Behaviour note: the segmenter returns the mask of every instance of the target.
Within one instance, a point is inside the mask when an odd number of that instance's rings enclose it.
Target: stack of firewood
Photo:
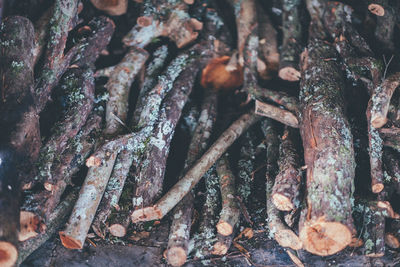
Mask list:
[[[22,261],[57,232],[65,248],[81,250],[90,231],[106,241],[110,236],[125,238],[130,231],[144,231],[144,222],[153,221],[154,226],[165,217],[171,220],[168,244],[164,255],[169,265],[182,266],[188,258],[201,259],[224,255],[234,247],[241,250],[236,240],[243,224],[270,236],[282,246],[297,265],[302,264],[296,251],[302,249],[320,256],[332,255],[350,246],[371,257],[384,256],[386,245],[393,249],[400,248],[400,216],[393,201],[400,193],[400,95],[396,89],[400,84],[400,73],[394,33],[398,30],[400,6],[396,1],[383,0],[355,2],[353,6],[339,2],[316,0],[281,0],[266,4],[254,0],[188,1],[153,0],[133,1],[26,0],[12,1],[2,9],[0,35],[1,116],[0,123],[0,266],[11,266]],[[172,163],[172,152],[182,145],[186,158],[181,164]],[[254,198],[262,194],[261,212],[256,211]],[[177,131],[184,131],[188,141],[175,141]],[[125,24],[132,16],[135,21],[128,32]],[[252,237],[247,227],[238,237]],[[168,170],[181,166],[172,177],[168,177]],[[368,155],[370,162],[362,161],[362,155]]]

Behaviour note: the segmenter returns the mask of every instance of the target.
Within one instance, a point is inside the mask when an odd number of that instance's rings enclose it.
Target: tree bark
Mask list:
[[[299,207],[300,203],[299,195],[301,179],[300,162],[300,158],[296,146],[296,139],[295,132],[286,126],[280,146],[279,168],[279,172],[275,179],[275,182],[272,191],[272,201],[277,209],[283,211],[290,211]]]
[[[172,187],[170,191],[161,198],[158,202],[151,206],[140,209],[133,212],[131,217],[133,222],[146,221],[163,218],[199,181],[203,175],[238,137],[260,118],[256,115],[251,113],[249,114],[244,114],[229,127],[196,163],[185,175],[181,180]]]
[[[32,23],[26,18],[16,16],[6,18],[2,24],[0,35],[0,54],[1,100],[0,111],[1,115],[0,124],[1,131],[0,136],[0,199],[0,266],[13,266],[17,259],[18,253],[17,248],[19,224],[19,203],[21,178],[29,173],[32,167],[32,163],[36,159],[40,145],[39,120],[33,105],[32,89],[33,85],[33,60],[32,51],[34,47],[34,29]]]
[[[310,36],[308,48],[301,65],[302,76],[300,98],[302,113],[300,124],[300,132],[303,140],[305,164],[307,165],[307,213],[303,212],[304,217],[300,226],[300,237],[306,250],[312,253],[323,256],[334,254],[350,244],[354,230],[353,222],[351,214],[351,200],[354,188],[355,163],[352,137],[348,122],[344,113],[344,101],[343,96],[344,84],[343,77],[339,64],[330,59],[337,56],[335,49],[330,45],[319,39],[313,37],[313,26],[318,24],[313,20],[310,29]],[[342,235],[337,235],[338,231]]]

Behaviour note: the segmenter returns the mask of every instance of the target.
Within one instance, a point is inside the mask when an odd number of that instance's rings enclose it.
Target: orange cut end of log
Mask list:
[[[385,12],[385,10],[381,5],[377,4],[371,4],[368,6],[368,10],[372,13],[378,16],[384,16]]]
[[[136,210],[132,213],[131,218],[132,222],[135,223],[143,221],[150,221],[155,220],[162,219],[163,215],[161,211],[157,208],[152,206],[153,207],[148,207],[141,209]]]
[[[61,231],[63,232],[59,232],[59,235],[62,243],[64,247],[68,248],[69,249],[81,249],[83,248],[83,244],[78,240],[75,239],[75,238],[68,236],[65,232]]]
[[[118,237],[124,237],[126,234],[126,228],[124,227],[120,224],[112,224],[108,229],[111,235]]]
[[[382,183],[379,183],[372,185],[372,192],[375,193],[380,193],[384,188],[384,184]]]
[[[299,71],[292,67],[286,67],[279,70],[278,75],[281,79],[293,82],[298,81],[299,81],[300,77],[301,77],[301,73]]]
[[[39,218],[34,213],[26,211],[21,211],[20,214],[20,229],[18,237],[19,241],[24,241],[34,237],[38,235],[40,222]]]
[[[0,266],[7,267],[13,267],[16,262],[18,256],[18,252],[15,246],[8,242],[2,241],[0,241]]]
[[[283,247],[287,247],[297,250],[301,249],[303,247],[302,242],[298,236],[291,230],[280,230],[276,232],[274,236],[275,240]]]
[[[212,59],[208,64],[202,71],[201,84],[203,88],[212,89],[216,91],[228,91],[240,87],[243,83],[243,68],[238,64],[232,70],[231,65],[227,68],[230,57],[228,56],[222,56],[224,57],[216,58]]]
[[[376,128],[380,128],[384,126],[387,122],[388,119],[385,117],[374,117],[376,118],[372,118],[371,121],[372,126]]]
[[[221,242],[216,242],[213,247],[213,251],[212,249],[211,254],[216,255],[221,255],[219,256],[225,255],[228,251],[229,248],[228,248],[226,244],[224,244]]]
[[[351,232],[348,227],[341,223],[337,222],[323,222],[320,221],[316,222],[307,222],[306,224],[300,232],[300,238],[303,244],[304,249],[305,249],[311,253],[321,256],[326,256],[334,254],[342,250],[350,244],[352,240]]]
[[[228,223],[222,220],[220,220],[217,225],[216,227],[219,234],[224,235],[222,236],[227,236],[231,235],[233,231],[233,227]]]
[[[166,257],[169,264],[173,266],[181,266],[185,263],[187,258],[187,254],[183,248],[179,247],[173,247],[169,249],[168,249],[166,253]]]
[[[294,206],[290,199],[287,197],[281,194],[276,193],[272,195],[272,201],[275,206],[278,210],[285,211],[291,211],[294,207]]]

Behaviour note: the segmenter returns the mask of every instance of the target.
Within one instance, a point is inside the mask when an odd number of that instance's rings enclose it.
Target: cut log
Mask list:
[[[294,130],[287,127],[286,126],[280,146],[279,167],[279,172],[275,179],[275,182],[272,191],[272,201],[277,209],[283,211],[290,211],[299,207],[300,203],[299,195],[301,179],[300,162],[299,154],[296,148],[296,138]]]
[[[299,238],[291,229],[284,225],[280,216],[279,212],[274,205],[272,201],[272,190],[274,183],[275,177],[278,171],[277,163],[279,152],[279,141],[277,133],[272,121],[270,120],[266,120],[263,122],[262,129],[265,136],[267,148],[266,180],[266,202],[267,208],[266,213],[268,217],[268,223],[269,233],[279,244],[284,247],[289,247],[296,250],[302,248],[302,244]]]
[[[71,182],[72,176],[79,171],[84,164],[86,159],[90,154],[95,142],[95,138],[98,134],[101,127],[102,116],[95,113],[92,113],[86,123],[72,141],[69,147],[60,157],[59,162],[53,164],[51,171],[53,175],[54,181],[58,181],[52,187],[52,191],[44,190],[38,193],[31,194],[26,197],[21,207],[21,214],[20,222],[21,228],[19,236],[19,240],[22,241],[30,237],[35,236],[47,229],[48,221],[55,208],[56,208],[66,188]],[[30,225],[29,229],[24,229],[24,225]],[[28,221],[24,220],[26,217]]]
[[[18,258],[17,265],[21,264],[27,257],[37,249],[43,245],[47,240],[51,238],[66,220],[72,209],[76,199],[77,199],[79,190],[73,189],[57,206],[48,217],[48,220],[46,226],[46,230],[42,233],[34,238],[21,243],[20,242],[19,249],[19,253]]]
[[[253,124],[261,118],[251,112],[250,114],[244,114],[229,127],[185,175],[181,180],[177,183],[156,203],[152,206],[139,209],[133,212],[131,217],[133,222],[148,221],[162,218],[196,185],[204,174],[227,149],[237,138]]]
[[[77,201],[64,231],[59,232],[60,238],[62,243],[66,248],[73,249],[82,249],[89,229],[103,194],[112,170],[117,153],[108,155],[111,160],[107,160],[101,167],[90,167],[84,183],[81,188],[78,200]]]
[[[110,135],[114,135],[119,133],[126,128],[120,122],[126,122],[128,113],[128,100],[131,86],[136,76],[144,65],[149,55],[145,50],[137,48],[131,48],[117,65],[113,67],[113,71],[110,73],[108,82],[105,86],[109,93],[109,100],[106,106],[106,123],[105,134]]]
[[[236,197],[235,182],[235,178],[230,168],[229,163],[228,154],[226,154],[218,160],[217,165],[217,171],[219,178],[220,187],[222,203],[222,209],[220,213],[220,217],[218,222],[216,226],[218,233],[224,236],[232,236],[234,229],[238,226],[239,220],[240,212]]]
[[[185,196],[173,210],[173,216],[167,250],[167,259],[170,264],[176,266],[181,266],[186,262],[187,256],[189,253],[188,249],[189,245],[190,230],[191,230],[194,197],[192,191]],[[207,148],[209,139],[210,139],[215,119],[216,119],[217,101],[217,95],[210,90],[207,90],[201,109],[201,113],[192,137],[187,154],[187,157],[185,162],[184,171],[188,170],[204,152]],[[207,194],[213,194],[213,192],[207,192]],[[204,250],[204,247],[199,249]],[[206,208],[207,204],[203,207]],[[206,218],[202,218],[204,221]],[[186,229],[183,232],[182,229]],[[210,177],[205,178],[210,179]]]
[[[303,143],[305,163],[307,167],[307,213],[303,212],[301,216],[305,216],[299,226],[300,230],[300,238],[306,250],[314,254],[324,256],[333,254],[343,249],[350,244],[354,230],[351,207],[351,200],[354,188],[355,163],[352,136],[348,122],[345,116],[344,107],[343,91],[345,87],[340,65],[331,59],[337,57],[335,49],[330,45],[315,37],[318,21],[311,22],[308,48],[304,55],[301,65],[302,79],[300,85],[300,100],[302,111],[302,115],[300,123],[300,131]]]
[[[0,86],[1,96],[0,112],[2,115],[0,121],[1,132],[0,137],[0,266],[14,266],[18,255],[17,248],[19,224],[19,212],[20,182],[23,177],[30,173],[33,161],[36,159],[41,141],[39,130],[38,117],[33,105],[33,97],[32,93],[33,83],[33,58],[32,51],[34,47],[34,29],[32,23],[25,17],[12,16],[5,19],[2,23],[0,34],[0,74],[2,78]]]
[[[374,94],[372,96],[372,104],[371,111],[370,124],[375,128],[380,128],[386,124],[387,120],[387,115],[389,108],[390,101],[395,90],[400,84],[400,72],[396,72],[398,73],[393,74],[387,78],[374,90]]]
[[[283,9],[282,18],[282,28],[283,38],[282,45],[280,51],[279,74],[278,74],[281,79],[294,82],[300,80],[299,62],[300,54],[302,49],[303,27],[302,19],[304,7],[301,0],[284,0],[282,4]]]
[[[51,168],[54,161],[67,147],[69,141],[73,139],[85,123],[92,109],[94,101],[94,81],[93,72],[89,69],[83,69],[75,68],[67,71],[60,81],[60,89],[62,93],[66,98],[65,109],[59,122],[56,123],[51,130],[52,134],[46,144],[41,149],[39,159],[39,181],[44,181],[45,190],[52,191],[52,186],[58,182],[52,178]]]

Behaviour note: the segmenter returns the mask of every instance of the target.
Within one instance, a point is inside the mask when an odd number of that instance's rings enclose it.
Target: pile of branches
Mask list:
[[[394,35],[399,22],[399,3],[387,0],[365,1],[350,4],[320,0],[284,0],[266,4],[254,0],[190,1],[145,0],[141,1],[57,0],[53,3],[38,0],[35,14],[20,3],[11,1],[5,8],[0,31],[1,102],[0,135],[0,266],[11,266],[22,261],[57,232],[63,245],[70,249],[82,249],[90,230],[103,240],[111,236],[122,238],[130,231],[144,232],[146,222],[151,221],[154,227],[168,214],[171,222],[168,244],[164,255],[169,265],[182,266],[188,258],[203,259],[227,254],[232,245],[246,255],[237,239],[257,235],[268,235],[279,243],[297,265],[302,265],[296,251],[303,250],[322,256],[332,255],[349,247],[356,248],[369,257],[382,257],[385,253],[385,244],[393,249],[400,248],[400,216],[394,203],[400,192],[400,93],[395,91],[400,84],[400,75]],[[186,155],[181,163],[173,162],[177,146]],[[132,29],[125,30],[124,23],[133,17]],[[49,7],[43,13],[39,3]],[[239,234],[240,226],[250,226]],[[178,133],[185,132],[185,141]],[[175,177],[166,179],[168,173]]]

